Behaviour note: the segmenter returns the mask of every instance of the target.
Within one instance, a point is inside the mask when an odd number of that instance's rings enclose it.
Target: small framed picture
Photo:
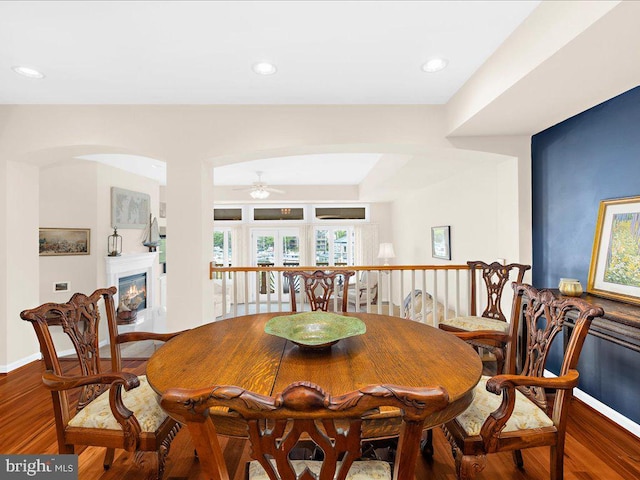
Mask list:
[[[53,282],[53,292],[56,293],[62,292],[66,292],[70,291],[70,282],[68,281],[61,281],[57,282]]]
[[[450,237],[450,226],[437,226],[431,228],[432,253],[432,257],[440,259],[451,260]]]
[[[39,256],[90,255],[90,229],[86,228],[39,228]]]

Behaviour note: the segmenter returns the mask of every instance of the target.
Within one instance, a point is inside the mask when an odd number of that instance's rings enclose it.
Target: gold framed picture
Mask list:
[[[39,256],[90,255],[90,229],[84,228],[39,228]]]
[[[600,202],[589,272],[587,287],[587,291],[594,295],[640,305],[640,196],[616,199],[604,200]]]

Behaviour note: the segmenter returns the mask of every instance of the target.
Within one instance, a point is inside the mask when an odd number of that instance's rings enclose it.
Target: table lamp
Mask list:
[[[389,259],[395,258],[394,249],[392,243],[381,243],[379,246],[378,258],[384,259],[384,266],[389,266]]]

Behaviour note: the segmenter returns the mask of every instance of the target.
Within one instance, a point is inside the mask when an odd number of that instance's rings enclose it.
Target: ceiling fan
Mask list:
[[[238,188],[234,190],[245,190],[249,191],[250,196],[255,199],[262,200],[268,198],[271,193],[285,194],[285,191],[269,187],[267,184],[262,181],[261,177],[263,172],[257,171],[256,173],[258,180],[252,183],[253,184],[249,187]]]

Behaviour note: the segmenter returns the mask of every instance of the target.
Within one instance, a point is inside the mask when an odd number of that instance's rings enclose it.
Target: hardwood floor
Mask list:
[[[574,400],[569,421],[565,460],[565,480],[626,480],[640,478],[640,443],[639,439],[620,428],[578,400]],[[44,453],[57,453],[55,428],[49,392],[42,386],[40,378],[42,370],[41,362],[35,362],[7,375],[0,376],[0,428],[3,433],[0,439],[0,452],[29,454]],[[478,480],[487,479],[542,480],[549,478],[549,452],[547,448],[537,448],[523,451],[525,470],[517,470],[509,453],[489,456],[486,469],[477,476]],[[135,465],[130,453],[118,451],[110,471],[103,471],[102,464],[104,449],[87,446],[79,455],[80,480],[135,480],[146,477],[149,472]],[[187,429],[182,429],[173,442],[167,462],[165,480],[202,480],[206,478],[193,454],[193,447]],[[432,464],[419,458],[416,473],[416,479],[454,480],[455,476],[453,461],[449,446],[440,430],[436,429],[434,436],[435,455]],[[250,459],[245,440],[220,438],[231,480],[244,480],[244,463]],[[144,367],[142,361],[124,361],[128,371],[140,373]]]

